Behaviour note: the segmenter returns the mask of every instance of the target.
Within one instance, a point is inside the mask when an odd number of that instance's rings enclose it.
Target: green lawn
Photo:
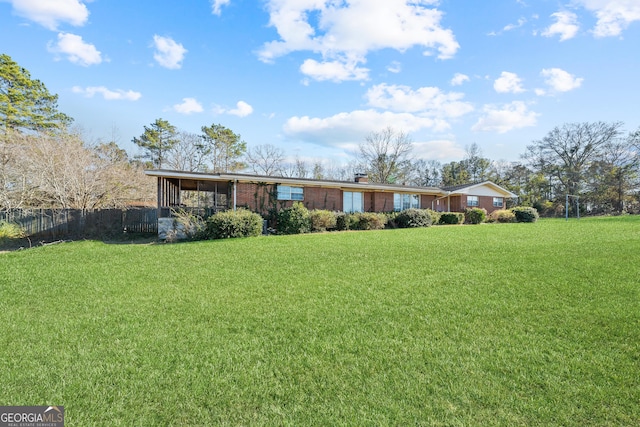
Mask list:
[[[65,405],[67,426],[238,425],[438,425],[445,426],[526,425],[601,426],[640,425],[640,217],[541,220],[534,224],[494,224],[268,237],[161,245],[111,244],[89,241],[54,245],[0,255],[0,405]]]

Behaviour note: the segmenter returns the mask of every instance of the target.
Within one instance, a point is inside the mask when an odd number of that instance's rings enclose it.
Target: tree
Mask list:
[[[383,183],[394,183],[403,182],[409,177],[411,162],[410,155],[413,147],[410,137],[402,131],[396,131],[391,127],[387,127],[381,131],[369,133],[364,142],[360,144],[360,162],[365,166],[365,171],[368,175],[370,182]]]
[[[284,151],[282,149],[270,144],[265,144],[252,147],[246,154],[246,159],[248,167],[256,174],[271,176],[277,176],[282,174],[283,164],[285,157]]]
[[[147,152],[141,157],[150,159],[154,168],[162,168],[165,163],[167,153],[178,141],[176,128],[167,121],[160,118],[149,126],[144,126],[145,132],[138,138],[134,137],[132,141]]]
[[[211,163],[212,167],[212,172],[233,172],[243,169],[245,166],[241,159],[247,149],[247,143],[241,140],[241,136],[235,133],[229,129],[219,124],[213,124],[209,127],[203,126],[201,129],[203,133],[202,137],[202,145],[205,154]]]
[[[191,172],[198,171],[205,171],[207,168],[207,154],[205,146],[203,145],[201,136],[190,132],[180,131],[176,136],[177,141],[167,153],[167,158],[166,163],[168,168],[176,170],[187,171]]]
[[[598,160],[602,156],[604,147],[614,139],[619,136],[622,123],[618,122],[610,123],[596,122],[594,123],[573,123],[554,128],[542,139],[534,142],[528,147],[525,156],[529,161],[530,165],[543,173],[548,174],[551,181],[555,179],[560,185],[559,193],[577,195],[583,191],[587,173],[593,162]]]
[[[38,131],[61,129],[68,127],[72,121],[70,117],[58,111],[57,102],[58,96],[49,93],[42,81],[31,79],[30,73],[16,63],[6,54],[0,54],[0,107],[1,133],[5,135],[11,132]]]
[[[481,149],[476,143],[472,143],[470,146],[466,147],[465,156],[462,162],[463,165],[466,169],[471,183],[479,183],[490,179],[490,173],[492,162],[488,159],[483,157]]]
[[[464,161],[458,162],[453,161],[442,166],[442,174],[441,181],[443,186],[454,186],[458,185],[471,183],[471,178]]]
[[[410,181],[413,185],[430,187],[428,186],[439,186],[441,183],[441,174],[442,166],[440,162],[436,160],[429,160],[419,159],[412,164],[412,177]]]

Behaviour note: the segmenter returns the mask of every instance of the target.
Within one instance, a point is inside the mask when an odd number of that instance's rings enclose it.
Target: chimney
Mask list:
[[[355,176],[355,182],[358,183],[368,183],[368,178],[367,174],[361,173],[356,173]]]

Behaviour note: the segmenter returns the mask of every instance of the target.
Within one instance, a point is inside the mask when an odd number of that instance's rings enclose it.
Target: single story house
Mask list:
[[[145,171],[147,175],[157,178],[157,204],[161,217],[170,216],[171,209],[186,206],[204,208],[216,211],[240,208],[246,208],[265,216],[274,211],[291,206],[295,202],[301,202],[309,209],[322,209],[347,212],[388,212],[414,208],[430,209],[443,212],[462,212],[468,207],[479,207],[491,211],[506,208],[506,199],[518,197],[515,194],[489,181],[453,187],[423,187],[403,185],[370,183],[365,175],[358,174],[353,181],[340,181],[229,173],[202,173],[159,169]]]

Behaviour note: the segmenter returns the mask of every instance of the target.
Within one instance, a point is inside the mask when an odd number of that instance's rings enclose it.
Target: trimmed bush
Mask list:
[[[532,207],[515,207],[511,209],[515,216],[517,222],[521,222],[530,223],[536,222],[539,217],[538,211]]]
[[[463,223],[465,218],[463,213],[451,212],[444,212],[440,214],[439,222],[437,223],[446,225],[451,224],[461,224]]]
[[[347,213],[343,212],[338,212],[335,214],[336,222],[336,230],[339,231],[346,231],[351,229],[351,215]]]
[[[332,230],[336,229],[337,221],[336,215],[334,212],[327,210],[321,210],[318,209],[310,211],[309,215],[311,226],[311,231],[318,232],[323,232],[328,230]]]
[[[428,227],[432,225],[433,221],[432,217],[429,211],[424,209],[420,209],[410,208],[402,211],[396,216],[395,221],[398,227],[403,228]]]
[[[479,208],[473,207],[475,208],[467,208],[464,213],[464,222],[470,224],[479,224],[485,221],[487,213],[485,209]]]
[[[506,209],[502,209],[500,210],[496,210],[488,215],[488,221],[490,222],[507,223],[511,223],[516,222],[516,218],[514,213],[510,210]]]
[[[234,211],[219,212],[207,219],[206,230],[206,236],[210,239],[218,239],[259,236],[262,233],[263,221],[262,217],[258,214],[245,209],[239,209]]]
[[[351,222],[350,227],[351,229],[360,230],[377,230],[384,229],[385,225],[387,221],[387,216],[381,213],[365,212],[358,212],[350,215]]]
[[[296,234],[307,233],[311,231],[311,223],[309,211],[301,202],[295,202],[291,207],[280,210],[277,216],[277,231],[281,234]]]

